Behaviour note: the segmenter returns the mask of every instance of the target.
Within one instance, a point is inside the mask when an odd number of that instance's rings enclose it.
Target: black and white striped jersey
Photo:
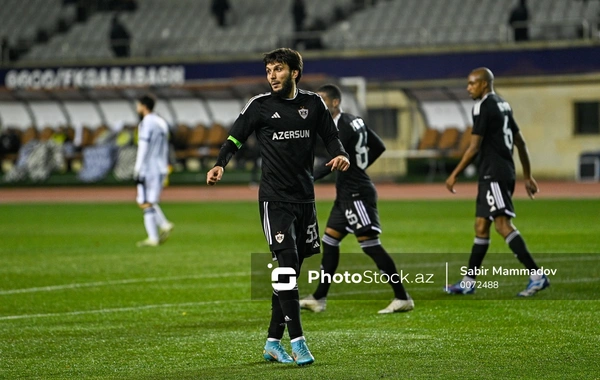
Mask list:
[[[349,153],[350,167],[346,172],[338,172],[336,179],[336,199],[343,201],[353,201],[357,199],[373,199],[377,195],[375,187],[365,170],[385,151],[385,145],[378,135],[367,126],[362,118],[353,115],[348,113],[341,112],[334,120],[339,131],[340,138],[345,150]],[[315,178],[319,179],[330,173],[329,167],[320,167],[315,170]]]
[[[337,129],[323,101],[317,94],[298,89],[293,99],[286,99],[267,93],[253,97],[242,110],[230,131],[230,136],[237,140],[238,149],[254,131],[259,144],[262,160],[262,174],[259,193],[259,201],[276,201],[305,203],[314,201],[313,169],[314,153],[317,134],[323,139],[328,151],[332,156],[347,155],[339,139]]]
[[[510,105],[500,97],[494,93],[488,93],[479,101],[473,106],[473,120],[474,124],[472,133],[481,136],[482,140],[478,157],[478,172],[480,181],[492,181],[515,180],[515,167],[513,157],[513,135],[519,132],[519,128],[513,117]]]

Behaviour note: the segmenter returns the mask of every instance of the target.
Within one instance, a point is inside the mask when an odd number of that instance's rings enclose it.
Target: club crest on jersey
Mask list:
[[[284,235],[283,233],[279,232],[275,235],[275,239],[278,243],[282,243],[282,240],[283,242],[285,236]]]
[[[308,115],[309,112],[307,108],[301,107],[298,111],[300,115],[303,119],[306,119]]]

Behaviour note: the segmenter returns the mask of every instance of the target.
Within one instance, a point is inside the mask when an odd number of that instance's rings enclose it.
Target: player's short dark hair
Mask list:
[[[298,83],[302,75],[303,67],[303,61],[302,57],[299,52],[289,48],[279,48],[264,54],[264,58],[263,60],[265,65],[275,63],[275,62],[285,64],[289,66],[291,70],[298,70],[298,75],[295,80],[296,84]]]
[[[337,86],[333,84],[325,84],[318,89],[317,92],[322,92],[326,94],[328,98],[332,99],[337,99],[341,102],[342,98],[342,94],[340,88]]]
[[[154,108],[156,102],[155,98],[151,95],[144,95],[138,98],[138,102],[144,106],[150,111],[152,112]]]

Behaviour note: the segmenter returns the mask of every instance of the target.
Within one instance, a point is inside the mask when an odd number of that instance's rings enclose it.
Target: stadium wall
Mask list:
[[[586,84],[542,85],[515,86],[499,87],[497,92],[510,103],[517,121],[527,142],[531,156],[534,173],[540,177],[572,179],[576,178],[579,156],[582,152],[592,150],[596,151],[600,150],[600,135],[575,135],[575,119],[574,102],[579,101],[600,101],[600,82]]]
[[[579,83],[573,80],[564,80],[553,83],[523,80],[499,80],[495,90],[511,104],[516,119],[527,142],[535,175],[541,178],[550,178],[574,180],[577,175],[579,157],[582,152],[600,150],[600,135],[581,135],[575,133],[575,101],[600,101],[600,75],[587,77],[586,81]],[[392,108],[397,110],[398,134],[396,139],[384,139],[389,151],[406,151],[414,149],[427,126],[427,122],[415,102],[411,100],[403,89],[383,89],[375,90],[371,88],[367,94],[367,108]],[[399,173],[403,175],[407,173],[407,163],[411,158],[389,158],[384,157],[372,166],[371,170],[374,175],[384,176]],[[515,152],[517,174],[523,175],[517,152]]]

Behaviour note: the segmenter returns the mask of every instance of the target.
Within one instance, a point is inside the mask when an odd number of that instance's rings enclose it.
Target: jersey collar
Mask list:
[[[298,88],[296,87],[294,95],[292,98],[283,98],[281,99],[286,100],[288,101],[293,100],[297,97],[298,93]]]
[[[489,92],[485,95],[485,96],[481,98],[480,102],[483,102],[487,97],[491,95],[495,95],[495,92],[493,91]]]
[[[341,118],[342,112],[340,108],[340,112],[338,114],[333,120],[336,126],[337,127],[339,119]]]

